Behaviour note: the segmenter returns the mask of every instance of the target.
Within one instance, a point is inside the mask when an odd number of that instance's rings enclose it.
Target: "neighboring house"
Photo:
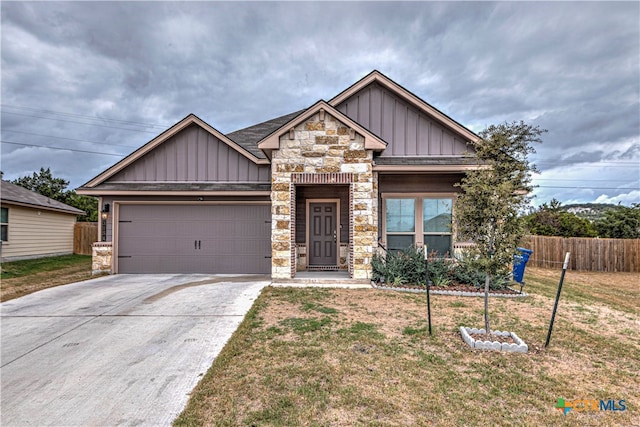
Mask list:
[[[68,254],[72,254],[74,250],[74,227],[77,215],[85,215],[83,211],[6,181],[0,181],[1,227],[1,258],[3,262],[14,260]]]
[[[479,167],[472,154],[477,135],[379,72],[374,71],[329,101],[319,101],[306,109],[225,135],[192,114],[78,189],[78,193],[100,197],[100,206],[109,213],[100,248],[114,273],[270,273],[273,279],[289,279],[302,270],[347,270],[353,279],[370,278],[372,257],[380,243],[391,249],[423,244],[443,254],[453,251],[452,206],[458,188],[454,186],[467,171]]]

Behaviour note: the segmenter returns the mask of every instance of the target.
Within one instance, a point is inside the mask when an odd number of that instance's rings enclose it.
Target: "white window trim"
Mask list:
[[[414,222],[415,232],[391,232],[392,235],[409,235],[414,236],[414,244],[418,247],[424,247],[424,235],[451,235],[451,250],[453,250],[455,244],[454,240],[455,230],[455,216],[454,209],[457,193],[439,192],[427,192],[423,193],[382,193],[381,228],[382,244],[387,248],[386,235],[387,237],[386,222],[386,205],[387,199],[412,199],[415,201],[414,205],[415,213]],[[442,199],[444,198],[451,199],[452,203],[452,230],[448,233],[439,233],[429,232],[425,233],[423,229],[423,199]]]
[[[2,244],[6,244],[5,245],[9,243],[9,229],[10,231],[9,222],[10,211],[9,207],[2,207],[2,209],[6,209],[7,211],[7,222],[0,222],[0,225],[5,226],[6,224],[7,230],[7,240],[2,240]]]

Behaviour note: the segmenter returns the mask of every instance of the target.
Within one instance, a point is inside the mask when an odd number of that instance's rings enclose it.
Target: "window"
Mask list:
[[[435,251],[440,257],[451,253],[452,239],[452,213],[453,201],[452,197],[402,196],[383,197],[385,209],[384,234],[388,250],[400,250],[415,244],[419,246],[426,244],[429,252]]]
[[[429,252],[435,251],[439,256],[443,256],[451,251],[452,215],[452,199],[448,198],[440,198],[436,199],[426,198],[421,200],[423,201],[423,242],[427,247]]]
[[[8,208],[0,208],[0,226],[1,230],[0,233],[1,238],[0,240],[4,242],[8,241]]]
[[[415,199],[387,199],[386,204],[386,225],[387,237],[386,235],[387,246],[389,250],[399,250],[410,246],[415,243]]]

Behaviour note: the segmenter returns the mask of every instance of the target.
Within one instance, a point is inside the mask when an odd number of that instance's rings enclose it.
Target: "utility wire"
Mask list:
[[[12,130],[5,130],[4,132],[18,133],[49,138],[61,139],[86,143],[103,145],[123,147],[133,149],[140,148],[135,146],[128,146],[103,142],[91,141],[84,140],[72,138],[57,136],[46,135],[28,132]]]
[[[29,117],[58,121],[73,123],[92,126],[130,131],[140,132],[158,134],[158,131],[153,131],[137,129],[125,128],[103,125],[92,123],[88,123],[70,120],[66,120],[58,118],[45,117],[41,116],[37,116],[25,114],[13,112],[3,112],[3,114],[10,114]]]
[[[55,111],[51,110],[39,109],[28,107],[11,105],[7,104],[0,104],[0,106],[5,107],[16,109],[19,109],[41,113],[54,114],[66,116],[71,117],[83,118],[93,120],[108,121],[125,124],[132,124],[145,126],[149,127],[150,126],[165,129],[171,126],[169,125],[155,124],[125,120],[104,118],[97,117],[64,112]]]
[[[634,187],[636,188],[630,187],[631,188],[623,187],[586,187],[566,186],[536,186],[536,188],[544,188],[567,189],[578,189],[601,190],[640,190],[640,187]]]
[[[9,141],[0,141],[0,143],[4,144],[8,144],[25,146],[45,148],[56,150],[69,151],[74,152],[85,153],[105,155],[121,157],[125,157],[126,155],[111,153],[100,152],[87,150],[72,149],[68,148],[49,146],[39,145],[35,144],[21,143]]]

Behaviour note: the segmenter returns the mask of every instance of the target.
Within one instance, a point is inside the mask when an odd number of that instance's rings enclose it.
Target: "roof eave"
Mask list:
[[[269,196],[272,192],[259,190],[235,191],[203,190],[174,191],[168,190],[152,190],[148,191],[140,190],[112,190],[85,188],[79,188],[76,192],[79,194],[97,196],[176,196]]]
[[[489,168],[485,165],[471,164],[452,164],[448,165],[373,165],[373,172],[406,173],[411,173],[420,172],[427,173],[431,172],[436,173],[464,173],[468,171],[479,170]]]
[[[35,209],[50,211],[69,214],[78,216],[79,215],[86,215],[86,212],[81,210],[72,210],[54,207],[28,203],[6,199],[1,199],[2,204],[19,206],[24,207]]]

